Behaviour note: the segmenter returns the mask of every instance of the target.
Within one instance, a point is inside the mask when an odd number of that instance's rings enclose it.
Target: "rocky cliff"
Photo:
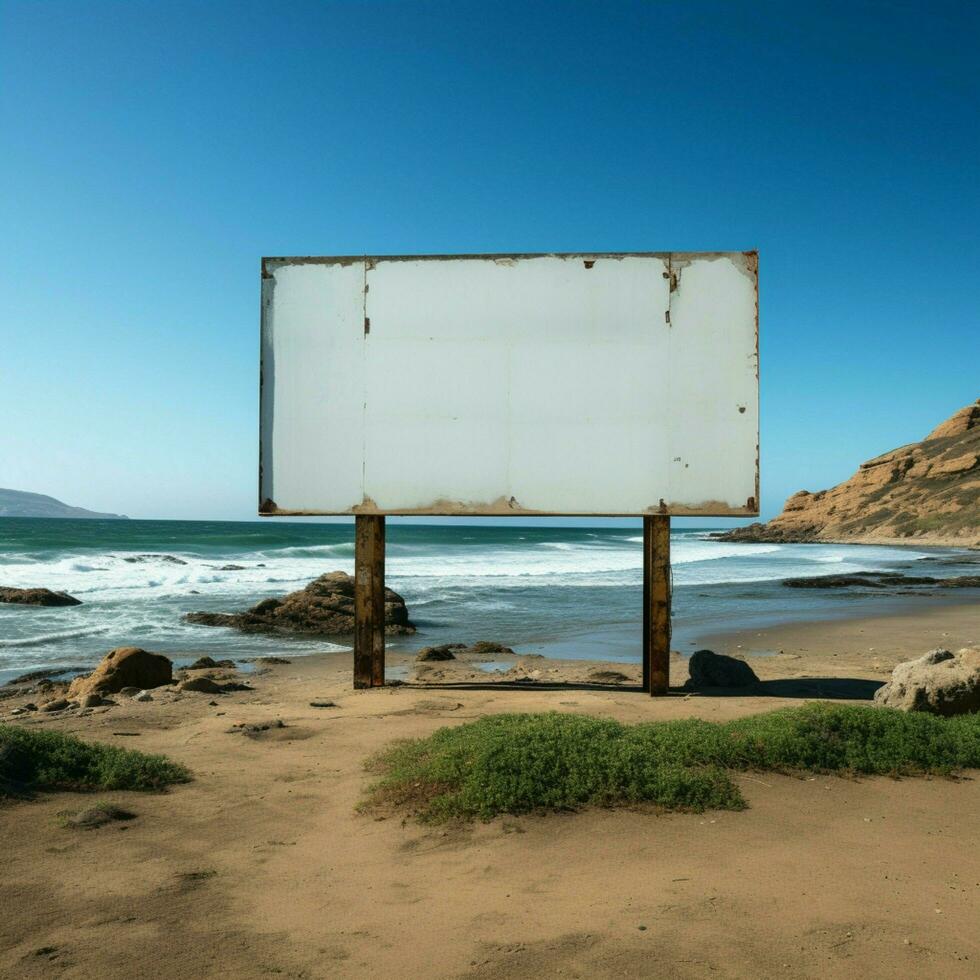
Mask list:
[[[801,542],[830,541],[876,543],[908,543],[980,547],[980,400],[958,411],[918,443],[906,445],[863,463],[854,476],[833,488],[816,492],[800,491],[787,500],[782,514],[765,524],[756,523],[719,536],[734,541]]]

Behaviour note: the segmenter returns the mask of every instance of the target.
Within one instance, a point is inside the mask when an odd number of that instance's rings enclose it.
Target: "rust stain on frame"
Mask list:
[[[305,508],[297,509],[279,508],[270,500],[264,501],[260,508],[261,516],[355,516],[360,515],[383,516],[483,516],[505,517],[556,516],[554,511],[525,508],[504,497],[490,502],[456,501],[440,498],[429,504],[415,507],[392,509],[382,508],[368,498],[363,503],[341,511],[322,511]],[[710,500],[692,505],[662,502],[638,511],[563,511],[560,516],[587,517],[631,517],[648,515],[671,516],[704,516],[707,512],[712,516],[741,517],[758,515],[751,497],[745,506]]]

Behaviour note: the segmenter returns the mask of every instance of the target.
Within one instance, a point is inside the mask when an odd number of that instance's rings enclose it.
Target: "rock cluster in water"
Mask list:
[[[28,588],[0,587],[0,602],[36,606],[54,607],[79,605],[82,601],[63,592],[55,592],[45,588]]]
[[[322,636],[348,636],[354,633],[354,578],[341,571],[335,571],[321,576],[302,589],[280,598],[269,598],[261,601],[247,611],[235,613],[194,612],[186,615],[184,620],[198,625],[231,627],[247,633],[265,633]],[[402,635],[415,633],[415,627],[409,620],[405,600],[392,590],[385,588],[385,632],[389,635]]]
[[[501,644],[490,641],[478,641],[470,646],[462,643],[452,643],[435,646],[428,646],[421,649],[416,656],[416,660],[420,662],[436,662],[453,660],[459,657],[466,657],[477,660],[495,655],[514,655],[514,650]]]
[[[785,579],[782,583],[785,587],[811,589],[860,588],[900,590],[912,586],[927,586],[937,588],[980,588],[980,575],[966,575],[943,578],[931,576],[911,576],[898,573],[858,572],[846,574],[839,574]]]

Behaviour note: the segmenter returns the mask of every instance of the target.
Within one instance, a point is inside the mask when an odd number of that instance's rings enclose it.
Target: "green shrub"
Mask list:
[[[588,805],[653,804],[669,810],[741,809],[746,803],[730,774],[733,769],[911,775],[928,773],[948,774],[963,768],[980,768],[980,715],[945,718],[873,707],[813,704],[720,723],[692,719],[626,726],[611,720],[571,714],[523,714],[490,716],[458,727],[440,729],[428,738],[398,743],[370,760],[369,767],[381,777],[370,787],[367,806],[392,806],[410,811],[422,819],[482,818],[541,810],[568,810]]]
[[[960,769],[980,767],[980,714],[945,718],[921,712],[905,712],[884,708],[815,703],[799,708],[781,710],[732,721],[725,726],[735,744],[730,766],[744,768],[897,775],[948,774]]]
[[[170,784],[189,781],[191,775],[186,768],[162,756],[145,754],[108,745],[86,742],[72,735],[0,724],[0,798],[40,789],[95,790],[158,790]]]

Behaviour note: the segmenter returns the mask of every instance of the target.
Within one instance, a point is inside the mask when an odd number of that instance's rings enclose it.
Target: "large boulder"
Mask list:
[[[134,647],[120,647],[109,652],[90,675],[79,677],[72,681],[68,691],[68,698],[78,698],[91,693],[101,694],[116,693],[128,687],[144,690],[158,687],[172,682],[172,663],[167,657]]]
[[[464,649],[464,644],[446,644],[437,646],[428,646],[421,649],[416,655],[416,660],[420,662],[430,662],[447,661],[456,659],[455,651]]]
[[[63,592],[54,592],[46,588],[28,588],[0,587],[0,602],[38,606],[54,607],[79,605],[82,601]]]
[[[249,633],[265,633],[322,636],[348,636],[354,633],[354,578],[340,570],[320,576],[303,589],[281,598],[269,598],[261,601],[245,612],[235,613],[192,612],[184,617],[187,622],[209,626],[227,626]],[[392,590],[385,588],[385,632],[391,636],[415,633],[415,626],[410,623],[404,599]]]
[[[694,689],[747,687],[758,683],[759,679],[747,662],[725,655],[720,655],[706,649],[695,652],[691,657],[689,663],[690,676],[685,686]]]
[[[946,716],[980,711],[980,647],[963,648],[956,653],[942,649],[934,650],[917,659],[899,664],[893,670],[891,680],[876,691],[874,697],[875,704],[907,711],[921,711]]]

